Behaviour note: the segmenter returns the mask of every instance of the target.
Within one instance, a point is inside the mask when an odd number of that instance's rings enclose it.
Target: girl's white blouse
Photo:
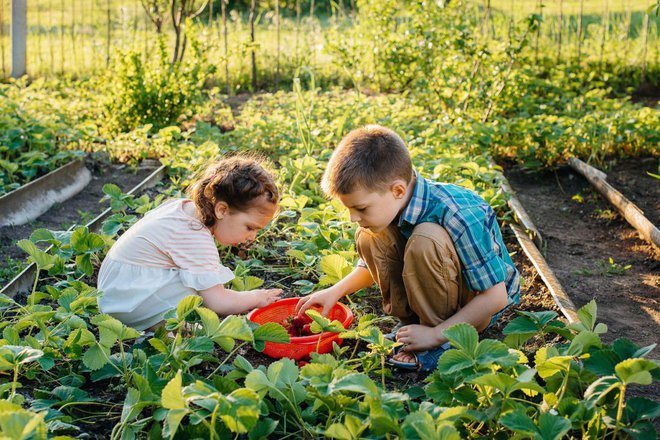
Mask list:
[[[221,264],[217,248],[210,230],[184,211],[184,205],[193,201],[185,199],[176,199],[167,202],[148,213],[121,236],[111,249],[103,262],[99,273],[97,285],[102,294],[98,301],[100,310],[118,319],[128,326],[141,330],[147,329],[161,321],[165,312],[176,307],[183,298],[219,284],[227,283],[235,277],[232,271]]]

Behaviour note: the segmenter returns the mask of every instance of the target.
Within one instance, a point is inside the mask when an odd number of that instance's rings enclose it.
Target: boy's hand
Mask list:
[[[334,286],[317,292],[300,299],[296,306],[295,315],[302,315],[311,307],[316,305],[322,307],[322,315],[326,317],[332,308],[343,295]]]
[[[280,289],[260,289],[250,291],[255,298],[255,308],[265,307],[265,306],[269,305],[278,300],[283,291]]]
[[[427,350],[439,347],[441,345],[447,341],[444,337],[439,337],[438,332],[435,328],[416,324],[402,326],[398,331],[396,337],[396,341],[402,343],[405,351],[414,352]]]

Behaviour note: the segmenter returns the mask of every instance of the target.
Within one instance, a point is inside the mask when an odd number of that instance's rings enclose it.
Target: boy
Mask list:
[[[519,275],[506,249],[492,208],[474,192],[455,185],[426,180],[413,171],[409,153],[403,140],[393,131],[376,124],[349,132],[331,156],[322,180],[323,189],[328,195],[339,198],[349,211],[351,220],[359,225],[355,238],[360,261],[350,274],[333,286],[301,299],[297,306],[297,312],[302,313],[312,305],[322,306],[325,315],[341,297],[377,283],[382,293],[384,311],[400,319],[402,325],[396,333],[396,340],[403,344],[390,361],[395,366],[428,372],[436,368],[439,357],[449,346],[442,332],[452,325],[462,322],[471,324],[481,331],[497,320],[506,307],[519,302]]]

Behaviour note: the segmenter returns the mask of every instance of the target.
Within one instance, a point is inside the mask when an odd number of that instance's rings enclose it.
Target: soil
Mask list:
[[[653,108],[657,106],[660,100],[660,87],[653,85],[649,83],[646,83],[641,85],[638,89],[633,92],[631,97],[632,101],[648,107]]]
[[[0,227],[0,285],[4,285],[21,270],[20,264],[12,260],[18,260],[23,264],[26,258],[26,254],[14,244],[19,240],[27,239],[33,231],[39,228],[46,228],[52,230],[65,230],[74,224],[85,224],[107,209],[108,203],[98,203],[105,196],[101,188],[107,183],[113,183],[119,186],[123,191],[127,192],[147,177],[155,170],[153,160],[135,169],[123,164],[110,163],[106,160],[86,159],[86,166],[92,173],[92,180],[82,191],[64,203],[54,205],[51,209],[35,220],[25,225]]]
[[[610,331],[602,336],[606,343],[624,336],[642,346],[657,343],[660,332],[660,250],[640,238],[636,230],[625,221],[608,202],[601,198],[583,177],[569,168],[562,168],[554,172],[530,174],[513,167],[505,172],[512,186],[545,240],[545,258],[578,308],[592,299],[597,300],[599,320],[607,324]],[[651,221],[657,224],[660,217],[660,182],[645,172],[657,173],[658,158],[642,158],[610,163],[608,181],[643,210]]]

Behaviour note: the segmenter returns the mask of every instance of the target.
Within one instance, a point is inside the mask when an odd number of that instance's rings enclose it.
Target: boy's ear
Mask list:
[[[214,210],[215,216],[217,219],[221,219],[226,215],[229,208],[228,204],[223,201],[221,201],[216,203]]]
[[[390,187],[390,190],[395,198],[399,199],[404,197],[406,193],[407,189],[407,185],[405,181],[401,179],[398,179],[394,181]]]

